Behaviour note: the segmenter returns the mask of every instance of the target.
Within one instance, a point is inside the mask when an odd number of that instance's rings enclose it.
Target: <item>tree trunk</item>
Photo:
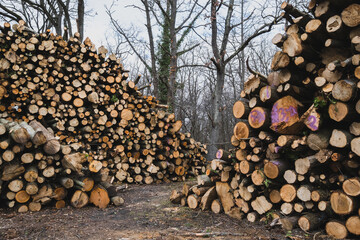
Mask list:
[[[78,32],[80,35],[80,39],[78,39],[82,42],[84,35],[84,23],[85,7],[84,0],[78,0],[77,17],[77,26]]]
[[[210,144],[208,150],[208,158],[213,158],[215,155],[218,148],[222,147],[219,143],[223,142],[223,131],[221,131],[222,119],[221,109],[222,105],[221,99],[223,94],[223,89],[225,77],[224,70],[217,70],[217,74],[215,90],[213,98],[212,107],[213,111],[212,116],[212,128],[210,134]]]

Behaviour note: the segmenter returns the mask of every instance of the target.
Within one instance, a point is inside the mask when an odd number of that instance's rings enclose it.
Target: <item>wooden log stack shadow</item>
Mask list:
[[[234,148],[228,152],[220,149],[207,169],[206,175],[199,176],[197,185],[190,188],[186,186],[181,192],[173,191],[170,198],[172,202],[218,213],[222,211],[229,215],[240,219],[245,218],[251,222],[274,218],[288,231],[298,227],[305,231],[309,231],[325,229],[326,233],[337,239],[348,238],[357,238],[360,234],[360,141],[360,51],[359,47],[360,31],[360,3],[356,1],[310,0],[308,13],[301,12],[285,1],[281,6],[284,18],[290,23],[283,34],[276,34],[271,41],[280,48],[274,55],[271,65],[272,71],[267,77],[248,68],[252,73],[246,82],[239,101],[234,104],[233,111],[234,115],[239,121],[235,126],[231,141]]]

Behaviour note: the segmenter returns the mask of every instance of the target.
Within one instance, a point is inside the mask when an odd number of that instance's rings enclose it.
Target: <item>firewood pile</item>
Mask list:
[[[0,117],[10,120],[21,120],[27,122],[34,120],[41,122],[45,127],[51,127],[62,145],[75,146],[78,152],[86,154],[89,167],[95,172],[99,172],[103,181],[113,182],[146,183],[183,180],[187,175],[205,172],[204,166],[206,147],[192,139],[189,133],[179,133],[183,123],[175,118],[175,114],[166,112],[166,106],[162,105],[152,96],[143,96],[135,85],[135,81],[128,80],[129,75],[120,62],[113,54],[106,57],[107,51],[104,47],[97,48],[87,37],[82,44],[79,40],[78,33],[66,40],[49,32],[36,34],[21,22],[12,26],[6,22],[1,28],[0,41],[1,50],[0,55]]]
[[[120,190],[124,188],[124,185],[118,186],[104,183],[100,184],[100,177],[96,173],[92,173],[87,162],[87,155],[77,152],[69,146],[61,145],[59,139],[57,139],[51,129],[46,129],[38,120],[33,120],[28,123],[23,121],[19,123],[17,122],[0,119],[0,153],[1,151],[0,165],[1,169],[0,174],[0,188],[1,206],[14,209],[19,212],[38,211],[45,205],[62,208],[68,205],[78,208],[85,206],[89,203],[104,209],[111,202],[118,206],[125,201],[118,194]]]
[[[242,99],[233,105],[233,114],[239,121],[235,126],[231,141],[234,148],[228,152],[220,149],[208,167],[206,176],[199,176],[198,185],[191,187],[185,186],[181,192],[173,191],[170,198],[172,202],[204,210],[210,209],[217,213],[222,211],[237,218],[245,217],[251,222],[272,217],[288,231],[298,227],[305,231],[325,229],[327,234],[339,239],[360,235],[360,157],[360,96],[358,90],[360,86],[360,5],[358,1],[312,0],[309,4],[309,13],[301,12],[285,1],[281,6],[284,18],[289,22],[285,33],[276,35],[271,41],[281,49],[275,53],[271,65],[272,71],[267,77],[248,68],[252,74],[248,79],[241,94]]]

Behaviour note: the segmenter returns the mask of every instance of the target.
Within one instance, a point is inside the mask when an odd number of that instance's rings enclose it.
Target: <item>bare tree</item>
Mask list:
[[[82,41],[84,29],[85,3],[84,0],[2,0],[0,3],[0,18],[5,21],[16,21],[23,20],[27,23],[29,27],[38,32],[43,32],[47,29],[53,28],[58,35],[63,35],[63,29],[66,29],[65,33],[72,35],[75,28],[80,33],[80,38]]]
[[[178,69],[178,57],[187,52],[191,51],[199,45],[198,43],[183,49],[182,44],[197,21],[206,7],[206,5],[199,5],[200,0],[191,1],[189,0],[167,0],[163,1],[157,0],[151,1],[145,0],[141,0],[141,6],[131,5],[131,7],[138,8],[144,15],[147,23],[145,23],[147,34],[146,40],[141,38],[134,28],[130,29],[126,29],[114,18],[114,5],[106,10],[115,30],[125,41],[137,57],[145,66],[151,75],[154,88],[154,95],[165,103],[169,105],[170,112],[174,110],[175,100],[177,86],[176,77]],[[160,37],[153,35],[157,31],[163,32]],[[146,48],[146,53],[141,51]],[[162,58],[162,56],[167,57],[167,59]]]
[[[217,149],[217,144],[223,141],[222,122],[221,116],[223,109],[223,103],[222,103],[224,88],[227,65],[239,54],[247,47],[252,40],[261,35],[270,31],[274,25],[278,23],[281,17],[273,16],[268,16],[268,22],[265,22],[260,26],[237,47],[232,52],[228,53],[229,36],[234,29],[240,25],[240,23],[235,23],[232,19],[234,15],[235,1],[231,0],[226,3],[224,1],[212,0],[210,7],[211,38],[211,44],[213,57],[210,59],[216,68],[216,77],[214,93],[212,97],[212,106],[213,112],[211,117],[212,123],[212,129],[210,135],[209,156],[213,157]],[[224,9],[222,8],[226,8],[225,18],[223,23],[219,23],[218,18],[218,13]],[[219,31],[220,24],[224,25],[221,35]]]

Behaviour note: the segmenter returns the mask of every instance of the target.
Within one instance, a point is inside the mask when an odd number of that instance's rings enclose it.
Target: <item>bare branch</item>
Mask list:
[[[281,16],[276,18],[271,22],[265,24],[256,30],[250,37],[246,39],[240,47],[236,49],[236,51],[228,57],[225,61],[225,63],[227,63],[231,61],[234,57],[246,48],[251,41],[252,40],[257,37],[265,33],[270,32],[273,26],[279,22],[282,18]]]

